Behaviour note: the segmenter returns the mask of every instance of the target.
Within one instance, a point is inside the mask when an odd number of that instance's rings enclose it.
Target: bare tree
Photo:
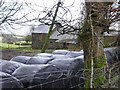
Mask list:
[[[0,20],[0,26],[4,27],[2,26],[5,24],[10,25],[14,23],[15,24],[20,24],[24,25],[29,22],[35,21],[39,21],[41,23],[48,24],[46,25],[51,25],[50,29],[50,33],[46,39],[46,44],[48,44],[48,40],[52,30],[54,24],[58,25],[60,29],[57,30],[62,34],[75,34],[79,36],[81,42],[82,42],[84,53],[85,67],[86,69],[90,69],[93,71],[91,75],[92,79],[91,80],[91,86],[88,80],[88,85],[87,87],[93,87],[93,82],[95,86],[96,87],[100,87],[100,86],[102,83],[101,79],[102,80],[104,81],[104,76],[103,76],[101,68],[103,69],[106,65],[106,61],[104,56],[103,45],[103,32],[109,32],[108,30],[110,26],[111,23],[115,22],[120,20],[120,12],[119,14],[120,9],[119,7],[115,8],[112,7],[112,3],[99,2],[98,4],[97,2],[91,3],[83,3],[81,8],[82,8],[85,10],[86,7],[86,13],[83,11],[80,12],[82,13],[76,16],[78,17],[74,17],[71,12],[69,8],[73,6],[74,2],[69,6],[68,7],[64,6],[64,2],[61,1],[57,4],[55,5],[51,8],[44,8],[46,9],[40,12],[35,16],[34,17],[29,19],[27,16],[29,13],[24,14],[21,18],[15,18],[14,15],[19,12],[22,8],[21,8],[23,4],[24,3],[18,4],[18,2],[14,2],[12,6],[11,4],[9,7],[5,4],[3,0],[1,0],[0,6],[2,10],[1,9],[0,15],[1,19]],[[36,11],[31,5],[25,2],[25,5],[34,11]],[[100,71],[98,71],[94,72],[93,67],[95,68],[99,68]],[[59,11],[55,8],[58,4],[60,10]],[[95,85],[97,80],[100,81],[99,84]],[[45,49],[47,49],[46,45],[42,52],[45,52]],[[41,18],[41,13],[45,13],[44,14]],[[60,14],[61,15],[56,14],[56,12]],[[93,75],[94,73],[94,77],[93,79]],[[5,11],[7,12],[2,12]],[[23,19],[22,21],[20,20]],[[89,80],[90,78],[87,79]],[[69,15],[69,19],[68,17]]]
[[[11,32],[13,34],[12,30],[15,29],[13,30],[18,30],[24,27],[25,26],[31,26],[33,23],[34,22],[38,21],[38,17],[36,15],[36,17],[32,14],[35,13],[35,10],[32,10],[32,8],[29,8],[27,3],[23,0],[8,0],[10,1],[6,0],[0,0],[0,30],[3,30]]]
[[[111,24],[112,23],[118,21],[119,21],[119,9],[118,7],[114,9],[112,6],[113,2],[88,2],[90,3],[86,3],[86,11],[87,11],[85,19],[79,16],[75,19],[68,20],[58,16],[57,20],[56,18],[56,23],[60,25],[59,26],[63,29],[59,29],[59,32],[62,34],[68,33],[69,34],[76,34],[80,36],[80,40],[82,41],[84,53],[85,67],[86,69],[90,69],[90,67],[92,71],[91,76],[91,80],[86,87],[90,87],[92,88],[94,84],[94,87],[100,87],[103,83],[105,79],[105,78],[102,73],[103,73],[103,69],[107,64],[105,59],[103,45],[104,47],[103,38],[103,33],[105,32],[109,32],[109,28]],[[93,66],[95,68],[100,68],[97,71],[93,70]],[[69,9],[65,9],[65,7],[62,6],[62,8],[64,8],[64,10],[69,11]],[[71,24],[75,21],[77,22],[75,23],[75,24]],[[79,23],[78,26],[76,24],[77,23]],[[86,79],[89,80],[89,78]]]
[[[46,38],[45,43],[41,51],[42,52],[44,53],[48,45],[50,34],[51,36],[52,31],[55,21],[57,14],[59,8],[61,4],[61,1],[59,0],[59,1],[56,8],[55,13],[53,17],[51,27],[50,25],[49,31]],[[50,14],[50,13],[51,12],[47,13]]]
[[[113,2],[106,3],[106,2],[91,2],[82,5],[85,6],[81,8],[85,9],[86,6],[86,14],[85,12],[81,12],[82,16],[80,15],[73,19],[72,13],[71,12],[69,8],[64,6],[64,4],[59,7],[62,11],[63,12],[61,16],[57,15],[55,21],[54,19],[54,23],[52,22],[53,20],[54,15],[53,12],[54,12],[56,8],[55,6],[47,11],[46,15],[42,18],[39,17],[39,21],[48,25],[52,25],[54,24],[58,25],[60,29],[57,30],[62,34],[76,34],[79,36],[80,40],[82,43],[84,52],[85,68],[87,69],[91,69],[92,71],[91,76],[91,80],[90,82],[88,81],[87,83],[89,84],[85,87],[90,87],[92,88],[94,84],[94,87],[100,87],[105,79],[102,73],[103,68],[106,66],[106,59],[105,61],[103,46],[104,46],[103,39],[103,33],[105,32],[109,32],[109,28],[111,24],[112,23],[120,20],[119,13],[119,7],[115,8],[112,7]],[[68,12],[71,18],[69,19],[66,17]],[[94,69],[95,68],[100,68],[96,71],[92,70]],[[88,79],[86,80],[90,80],[90,78],[86,78]],[[95,83],[98,81],[99,81],[97,84]],[[58,14],[60,12],[59,10]],[[60,2],[63,3],[65,2]],[[91,81],[91,85],[90,84]]]
[[[88,31],[91,32],[91,38],[89,38],[89,40],[84,43],[83,42],[83,47],[85,54],[84,52],[85,56],[85,63],[86,67],[84,68],[89,69],[90,69],[90,67],[92,72],[90,72],[92,76],[93,77],[88,77],[91,78],[91,82],[90,80],[88,84],[86,87],[90,87],[92,88],[94,84],[94,87],[99,87],[103,84],[102,83],[105,79],[102,73],[103,70],[101,69],[104,68],[107,64],[104,56],[104,52],[103,47],[104,46],[103,39],[103,32],[109,32],[109,30],[110,24],[119,20],[119,15],[116,13],[120,13],[119,12],[118,8],[115,9],[116,12],[112,12],[114,9],[112,7],[113,2],[106,2],[102,1],[100,2],[86,2],[87,14],[86,21],[87,19],[90,24],[91,22],[91,28],[88,29],[92,29]],[[99,68],[98,72],[95,68]],[[94,75],[92,74],[93,72],[94,74]],[[109,19],[108,17],[109,15]],[[89,47],[88,45],[89,43]],[[87,76],[86,78],[88,78]]]
[[[22,19],[15,16],[22,8],[23,3],[22,2],[20,3],[16,1],[12,0],[8,1],[4,0],[1,0],[0,3],[0,25],[3,30],[7,24],[8,25],[12,28],[14,28],[13,25],[14,21],[15,23],[16,21]]]

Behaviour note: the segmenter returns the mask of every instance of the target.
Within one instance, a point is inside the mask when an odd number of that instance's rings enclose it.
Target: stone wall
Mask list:
[[[32,48],[35,49],[41,49],[42,48],[45,41],[45,38],[47,34],[39,33],[32,33]]]

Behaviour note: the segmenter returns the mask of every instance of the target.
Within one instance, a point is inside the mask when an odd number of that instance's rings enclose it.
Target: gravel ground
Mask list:
[[[5,60],[9,60],[14,57],[17,56],[21,55],[30,56],[34,56],[35,54],[36,53],[26,52],[22,52],[14,50],[2,50],[1,52],[0,50],[1,57],[0,58]]]

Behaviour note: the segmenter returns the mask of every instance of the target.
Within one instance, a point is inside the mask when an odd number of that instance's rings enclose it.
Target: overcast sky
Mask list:
[[[18,17],[22,17],[21,16],[30,12],[32,12],[26,17],[30,19],[31,18],[33,18],[37,16],[38,16],[39,13],[42,13],[47,9],[52,8],[59,0],[13,0],[11,1],[23,2],[25,3],[26,1],[26,4],[24,4],[24,9],[15,15]],[[60,0],[62,1],[63,1],[63,5],[67,7],[69,7],[70,11],[72,14],[73,19],[78,17],[80,15],[81,9],[82,9],[81,4],[84,0]],[[4,33],[10,33],[12,32],[13,34],[22,35],[27,35],[29,33],[30,27],[31,26],[23,26],[21,27],[17,25],[14,27],[20,28],[17,30],[12,30],[8,28],[7,30],[4,30]],[[41,23],[35,22],[31,22],[28,24],[33,25],[38,24],[38,25]],[[67,14],[67,19],[71,18],[70,17],[70,13]],[[5,0],[9,3],[10,1],[11,0],[7,1],[9,0]],[[42,14],[41,14],[41,17],[44,16],[44,14]],[[59,12],[58,14],[62,13],[63,12]],[[116,26],[117,27],[118,27],[117,23]],[[93,1],[95,0],[90,0]]]
[[[48,9],[54,6],[59,0],[12,0],[13,1],[22,2],[26,2],[26,4],[24,4],[24,10],[23,10],[15,15],[18,17],[22,17],[21,16],[30,12],[32,13],[28,15],[27,18],[30,18],[28,19],[36,17],[39,13],[41,13],[46,9]],[[76,18],[76,16],[77,18],[79,14],[80,16],[80,4],[82,0],[60,0],[64,2],[63,5],[65,6],[70,6],[69,9],[70,9],[71,13],[72,13],[72,17]],[[9,31],[5,30],[4,29],[4,33],[9,33],[7,32],[11,33],[11,32],[15,34],[22,35],[27,35],[25,34],[29,33],[30,26],[19,27],[18,25],[14,26],[20,29],[16,30],[10,30],[8,27]],[[34,25],[38,23],[36,22],[33,22],[31,23],[28,24]],[[68,12],[67,17],[69,20],[70,15]],[[5,0],[9,3],[10,1],[10,0],[8,1],[9,0]],[[62,13],[63,12],[59,12],[58,14]],[[41,18],[43,14],[44,17],[44,15],[43,13],[41,16]],[[72,5],[71,7],[70,5]]]

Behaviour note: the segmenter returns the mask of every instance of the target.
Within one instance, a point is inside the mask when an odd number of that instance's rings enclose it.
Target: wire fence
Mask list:
[[[75,71],[76,70],[71,70],[55,71],[51,72],[37,73],[28,75],[14,76],[19,79],[23,84],[23,85],[27,83],[28,85],[25,87],[21,89],[24,90],[32,90],[40,88],[39,89],[39,90],[43,90],[47,89],[54,90],[58,89],[65,90],[69,90],[76,89],[74,90],[81,88],[85,88],[84,85],[85,85],[85,81],[89,80],[91,78],[89,74],[89,73],[88,74],[88,78],[85,78],[84,74],[85,72],[89,72],[90,72],[89,68],[87,71],[87,69],[85,70],[81,70],[77,71],[77,73],[73,75],[73,74],[67,72]],[[120,88],[120,82],[119,78],[120,74],[120,62],[116,62],[118,63],[115,63],[111,65],[107,68],[106,69],[104,68],[98,68],[94,69],[94,73],[96,73],[100,71],[101,70],[103,71],[103,75],[107,78],[106,79],[99,87],[100,88],[116,88],[116,89]],[[11,77],[7,77],[5,78],[1,78],[0,81],[2,85],[3,81],[10,81],[5,83],[8,83],[5,85],[9,85],[9,83],[16,83],[16,80],[11,80]],[[32,79],[28,82],[22,82],[26,78],[30,78]],[[97,84],[99,82],[94,82],[94,88],[98,87]],[[95,75],[94,74],[94,79],[98,78]],[[100,77],[102,77],[101,75]],[[13,86],[12,88],[14,88]]]

